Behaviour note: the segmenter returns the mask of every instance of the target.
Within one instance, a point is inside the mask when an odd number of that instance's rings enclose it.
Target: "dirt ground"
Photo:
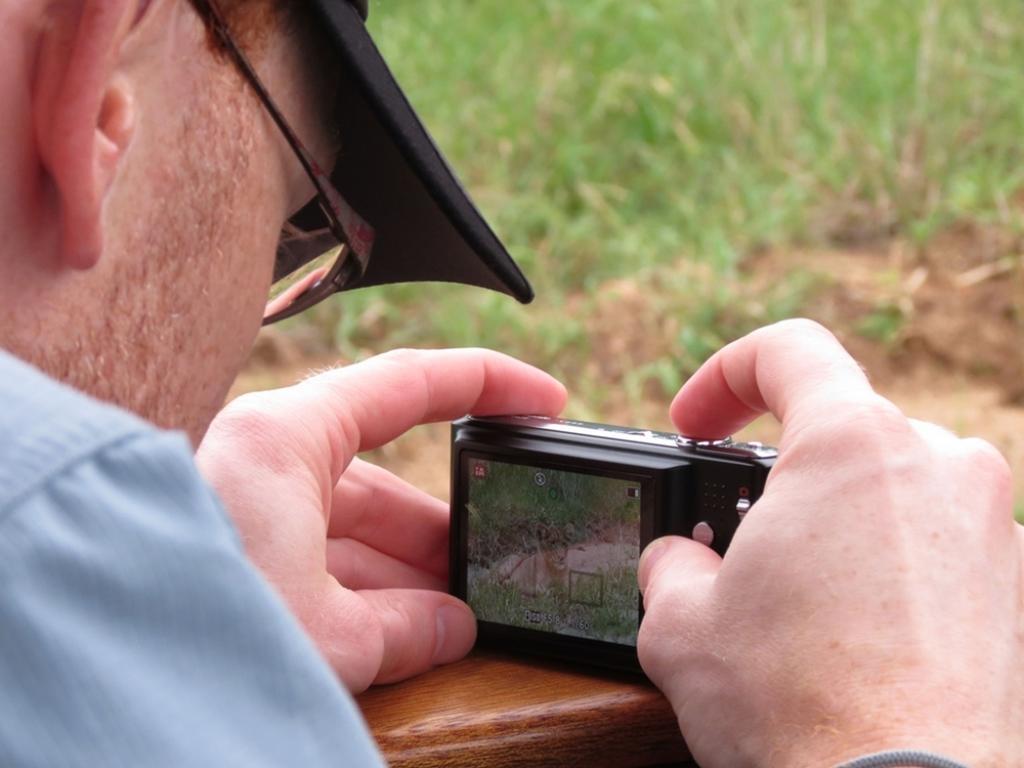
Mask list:
[[[810,276],[815,286],[803,312],[831,328],[868,372],[876,388],[915,418],[936,422],[964,436],[982,436],[1000,448],[1015,470],[1018,506],[1024,496],[1024,238],[976,225],[953,227],[922,249],[899,239],[858,242],[839,248],[757,252],[743,266],[744,291],[755,297],[762,288],[797,271]],[[448,497],[448,426],[434,425],[418,429],[374,454],[371,458],[439,497]],[[304,357],[299,346],[272,329],[263,336],[234,393],[291,383],[316,369],[339,361]],[[659,396],[615,407],[603,420],[666,429],[666,400]],[[652,338],[645,323],[623,324],[621,300],[614,305],[618,338],[593,345],[596,350],[642,349]],[[743,434],[770,441],[777,436],[777,426],[763,418]],[[594,318],[595,333],[605,333],[601,316]],[[603,371],[605,361],[598,359],[593,364]]]

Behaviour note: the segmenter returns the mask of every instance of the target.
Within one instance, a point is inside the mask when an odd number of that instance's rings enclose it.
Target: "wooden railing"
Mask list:
[[[673,713],[663,695],[645,680],[545,662],[518,659],[492,653],[476,652],[466,659],[397,685],[372,688],[357,699],[386,758],[394,768],[479,768],[584,766],[588,768],[615,768],[676,765],[692,767]]]

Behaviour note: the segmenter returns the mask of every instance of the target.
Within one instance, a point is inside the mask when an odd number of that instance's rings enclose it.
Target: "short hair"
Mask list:
[[[323,29],[306,10],[306,3],[289,0],[216,0],[217,5],[225,19],[232,36],[246,51],[259,50],[271,34],[281,33],[297,37],[301,42],[301,49],[306,52],[306,77],[320,97],[320,116],[332,134],[342,105],[338,101],[338,87],[330,76],[340,65],[338,56],[334,51]],[[223,47],[210,28],[209,33],[210,46],[216,51],[223,53]],[[332,135],[332,140],[337,142],[340,138]]]
[[[281,0],[216,0],[217,7],[225,18],[232,35],[238,42],[247,48],[258,47],[272,30],[294,15],[286,11],[298,4]],[[211,37],[211,45],[219,49],[219,44]]]

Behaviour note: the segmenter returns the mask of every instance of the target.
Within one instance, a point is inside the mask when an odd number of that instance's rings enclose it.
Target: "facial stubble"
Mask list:
[[[54,343],[37,351],[37,364],[53,376],[96,397],[131,410],[159,426],[186,430],[196,445],[223,401],[230,385],[245,360],[258,328],[270,278],[276,229],[256,206],[267,199],[254,186],[268,169],[257,166],[261,141],[266,141],[261,121],[251,119],[254,107],[251,97],[238,83],[212,78],[208,92],[196,94],[165,151],[147,153],[155,160],[127,167],[108,203],[109,236],[105,274],[94,276],[77,311],[69,315],[67,333],[53,335]]]

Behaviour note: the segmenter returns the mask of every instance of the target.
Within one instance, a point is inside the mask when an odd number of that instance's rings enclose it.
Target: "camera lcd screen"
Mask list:
[[[480,621],[631,646],[636,646],[638,623],[638,592],[636,575],[639,556],[643,483],[635,479],[498,461],[488,457],[464,454],[466,478],[467,562],[467,601]]]

